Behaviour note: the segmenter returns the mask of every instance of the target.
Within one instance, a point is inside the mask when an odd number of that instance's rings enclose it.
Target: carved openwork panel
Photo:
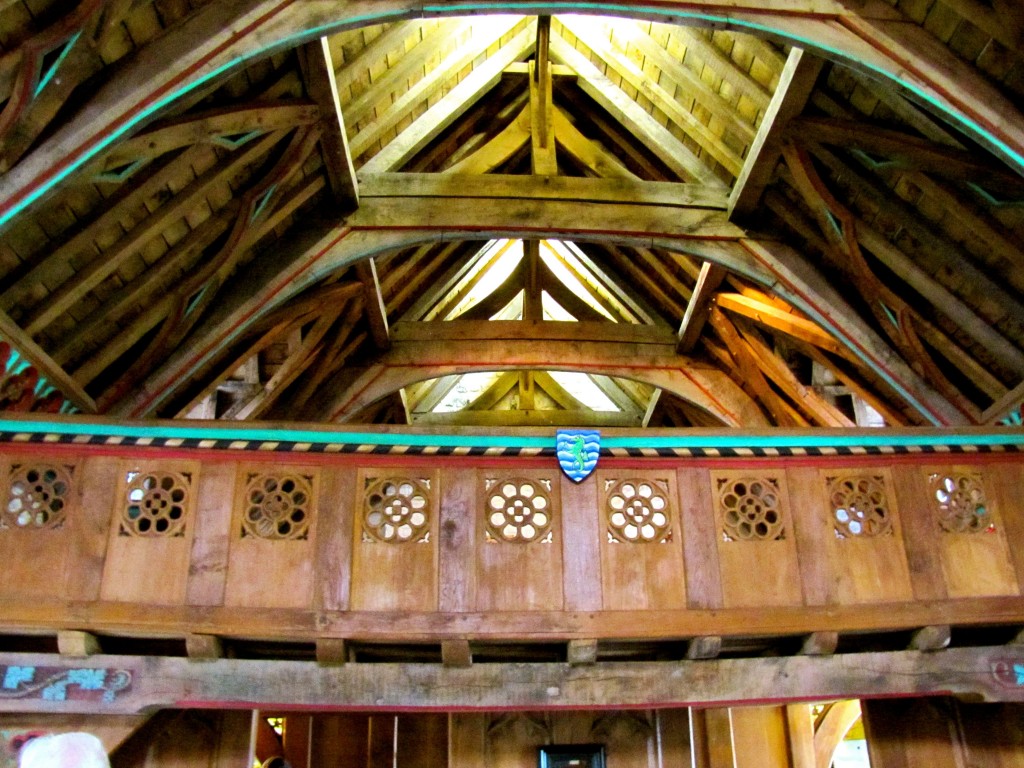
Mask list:
[[[430,510],[433,505],[432,495],[434,491],[430,478],[400,477],[366,478],[364,488],[362,521],[363,541],[389,543],[428,542],[430,535]]]
[[[0,518],[0,528],[23,529],[58,529],[65,520],[72,493],[73,466],[46,463],[34,464],[15,464],[11,466],[8,481],[8,497],[3,514]]]
[[[852,538],[868,538],[892,534],[892,512],[884,476],[877,474],[851,474],[826,477],[830,513],[836,537],[841,539]]]
[[[964,472],[951,472],[947,473],[934,473],[929,476],[930,497],[935,510],[940,528],[947,533],[962,533],[995,532],[995,524],[986,497],[981,477],[978,473]]]
[[[530,479],[521,477],[503,478],[487,477],[484,482],[485,494],[485,539],[490,542],[530,543],[535,542],[551,543],[553,539],[552,526],[555,511],[552,499],[552,483],[550,479]]]
[[[666,482],[647,478],[635,477],[621,479],[604,477],[604,514],[607,524],[608,541],[612,543],[664,543],[672,540],[672,524],[669,489]]]
[[[277,540],[304,540],[308,539],[311,510],[313,503],[313,477],[305,474],[280,472],[282,473],[247,473],[243,511],[241,536]]]
[[[786,538],[785,512],[779,478],[774,476],[729,476],[715,476],[716,501],[722,529],[721,534],[724,541],[778,541]]]
[[[185,535],[187,511],[191,503],[192,485],[192,472],[152,471],[133,471],[126,474],[126,497],[119,528],[119,535],[133,537],[181,537]]]

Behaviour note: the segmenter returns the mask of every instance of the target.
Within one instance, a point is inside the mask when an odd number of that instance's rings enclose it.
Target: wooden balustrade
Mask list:
[[[828,655],[864,634],[906,631],[906,646],[927,650],[949,644],[950,628],[995,627],[1011,638],[1024,622],[1024,553],[1009,543],[1024,538],[1024,511],[1015,499],[1024,479],[1024,462],[1013,446],[963,447],[849,455],[845,448],[786,449],[793,456],[757,456],[747,449],[688,450],[695,456],[666,456],[664,448],[616,448],[578,485],[559,470],[556,460],[530,449],[401,446],[407,435],[382,439],[383,448],[289,442],[287,434],[252,430],[253,441],[183,439],[151,427],[152,437],[45,436],[45,431],[10,432],[0,457],[0,559],[0,633],[13,637],[83,630],[97,635],[187,640],[196,657],[217,657],[223,643],[261,640],[323,646],[322,661],[344,662],[369,644],[441,644],[438,660],[457,668],[489,653],[487,645],[576,642],[568,661],[583,664],[617,657],[619,643],[682,643],[679,659],[737,655],[751,638],[791,639],[794,654]],[[1019,686],[1009,685],[1005,696],[1020,697]],[[621,446],[632,433],[615,433]]]

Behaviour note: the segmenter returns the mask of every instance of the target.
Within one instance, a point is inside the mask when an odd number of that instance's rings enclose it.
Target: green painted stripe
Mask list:
[[[0,432],[11,433],[161,439],[312,443],[317,444],[339,443],[348,444],[499,448],[555,448],[555,430],[545,436],[384,433],[348,431],[230,427],[221,429],[196,425],[95,424],[90,422],[10,421],[0,419]],[[602,448],[643,449],[832,448],[983,447],[1024,446],[1024,430],[1010,428],[983,434],[960,434],[929,431],[907,434],[893,434],[888,432],[843,434],[727,434],[711,435],[666,434],[603,436]]]

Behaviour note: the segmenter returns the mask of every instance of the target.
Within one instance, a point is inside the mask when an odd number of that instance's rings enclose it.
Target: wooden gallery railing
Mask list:
[[[263,689],[286,681],[263,672],[234,689],[211,689],[214,667],[163,657],[165,689],[123,706],[262,700],[311,706],[340,695],[348,706],[400,706],[387,686],[437,685],[433,675],[472,671],[452,668],[542,642],[567,647],[569,665],[471,664],[475,675],[500,675],[471,693],[434,689],[404,706],[570,706],[594,703],[640,704],[954,691],[995,699],[1024,699],[1024,647],[1009,645],[1024,624],[1024,504],[1024,434],[1019,431],[803,433],[606,432],[597,469],[579,484],[562,473],[554,456],[554,435],[538,431],[517,434],[319,431],[161,423],[132,425],[70,420],[4,422],[0,431],[0,632],[24,651],[27,636],[72,648],[76,631],[103,638],[183,639],[192,657],[231,655],[232,643],[257,640],[309,646],[310,662],[273,662],[294,682],[312,674],[306,689]],[[375,645],[438,649],[444,661],[420,683],[387,679],[389,665],[346,664],[346,693],[324,693],[317,671],[355,658],[353,649]],[[644,676],[604,692],[567,689],[541,668],[577,674],[594,660]],[[691,687],[682,692],[647,662],[614,662],[616,652],[653,645],[652,658],[677,657]],[[911,652],[845,653],[849,640],[905,631]],[[748,646],[759,637],[792,644],[789,659],[736,658]],[[6,665],[61,668],[63,656],[0,654]],[[994,627],[979,648],[957,646],[956,635]],[[507,675],[532,675],[518,694]],[[144,665],[153,658],[96,656]]]

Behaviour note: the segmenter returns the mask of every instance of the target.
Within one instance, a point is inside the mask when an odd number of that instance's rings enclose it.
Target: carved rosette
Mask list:
[[[975,533],[995,530],[980,475],[972,473],[951,473],[947,474],[932,474],[929,478],[930,493],[940,528],[947,533]]]
[[[671,540],[672,534],[667,490],[661,484],[645,479],[626,479],[619,481],[606,481],[606,513],[609,541],[621,543],[639,543],[666,542]]]
[[[276,540],[304,540],[308,538],[310,510],[313,501],[312,477],[293,473],[271,474],[248,474],[245,495],[245,509],[242,521],[242,536]]]
[[[489,541],[500,541],[516,543],[527,543],[539,541],[550,542],[553,513],[550,495],[551,485],[550,480],[533,480],[525,478],[487,479],[485,486],[487,491],[486,510],[486,534]]]
[[[832,522],[837,538],[868,538],[892,534],[892,522],[884,476],[876,475],[845,475],[826,477]]]
[[[64,521],[71,496],[73,467],[54,464],[34,464],[30,465],[12,465],[8,485],[8,499],[0,527],[27,529],[52,529],[60,527]]]
[[[781,502],[781,496],[778,478],[754,476],[734,479],[717,479],[717,496],[723,528],[722,534],[725,541],[776,541],[785,539],[786,533]]]
[[[422,478],[382,478],[368,483],[364,495],[363,523],[364,541],[390,543],[424,542],[429,540],[430,480]]]
[[[179,537],[185,534],[186,513],[192,482],[191,474],[164,471],[148,472],[131,471],[127,476],[126,503],[121,516],[120,535],[136,537]]]

